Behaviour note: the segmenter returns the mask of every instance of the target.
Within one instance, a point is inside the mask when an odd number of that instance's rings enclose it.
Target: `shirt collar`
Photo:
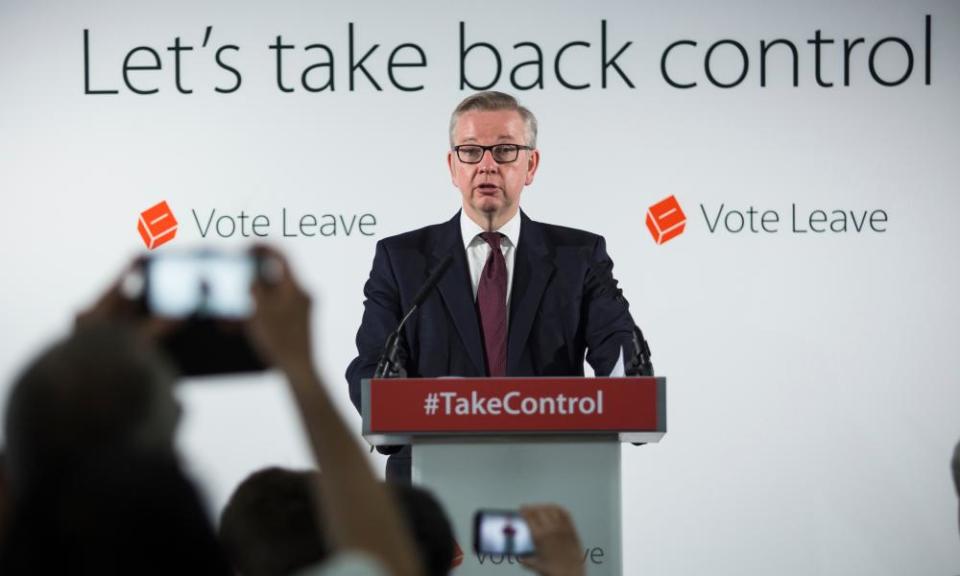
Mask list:
[[[460,224],[463,242],[465,249],[470,247],[474,241],[482,242],[484,241],[477,236],[486,231],[461,211],[460,216]],[[508,241],[508,245],[516,247],[518,244],[521,222],[519,209],[514,216],[500,228],[495,231],[504,235]]]

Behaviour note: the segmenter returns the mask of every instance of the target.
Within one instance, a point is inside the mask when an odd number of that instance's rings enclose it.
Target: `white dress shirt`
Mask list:
[[[480,278],[487,259],[490,253],[490,245],[478,235],[486,231],[467,216],[461,210],[460,219],[461,231],[469,268],[474,300],[476,301]],[[507,275],[506,309],[509,317],[509,311],[515,258],[520,234],[521,220],[519,211],[506,223],[496,231],[503,235],[500,247],[505,259]]]

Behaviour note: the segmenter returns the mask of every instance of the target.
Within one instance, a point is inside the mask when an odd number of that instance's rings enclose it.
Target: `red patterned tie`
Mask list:
[[[487,362],[488,376],[504,376],[506,372],[507,321],[506,316],[507,271],[505,259],[500,246],[501,234],[496,232],[486,232],[479,235],[490,245],[491,250],[481,274],[477,295],[477,304],[482,327]]]

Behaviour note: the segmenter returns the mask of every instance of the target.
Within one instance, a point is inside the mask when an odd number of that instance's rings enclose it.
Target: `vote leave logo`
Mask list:
[[[172,240],[176,235],[178,228],[178,223],[166,200],[161,202],[147,209],[140,213],[137,229],[147,248],[152,250]]]
[[[661,245],[684,232],[686,221],[686,217],[676,197],[672,195],[648,207],[646,217],[646,225],[656,244]]]

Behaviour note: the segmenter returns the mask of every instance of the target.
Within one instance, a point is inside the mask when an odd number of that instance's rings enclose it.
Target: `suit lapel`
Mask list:
[[[546,240],[539,224],[531,220],[521,211],[521,225],[519,242],[514,264],[514,275],[511,295],[507,361],[507,374],[515,373],[528,339],[542,296],[555,267],[551,260]]]
[[[433,254],[434,259],[430,264],[431,269],[449,254],[454,254],[450,269],[443,275],[438,284],[438,289],[471,361],[474,365],[478,374],[486,374],[479,324],[471,287],[469,270],[460,230],[459,217],[459,213],[443,227]]]

